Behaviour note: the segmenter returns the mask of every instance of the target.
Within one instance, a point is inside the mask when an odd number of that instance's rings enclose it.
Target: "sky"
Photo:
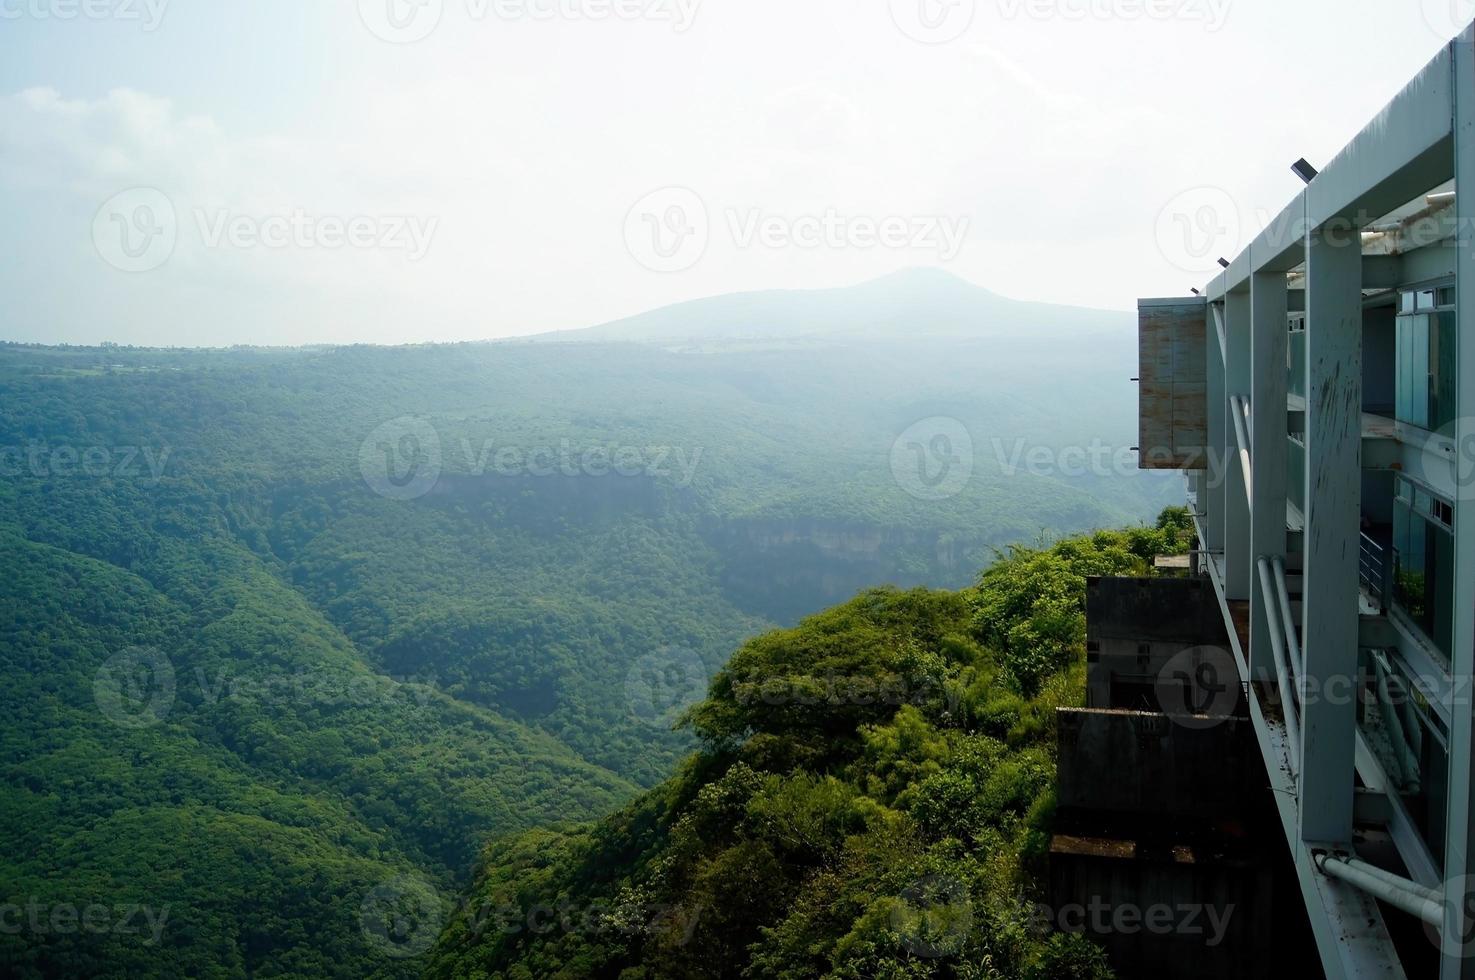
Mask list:
[[[1139,296],[1180,295],[1210,279],[1214,258],[1235,255],[1301,187],[1291,162],[1327,162],[1475,13],[1472,0],[0,0],[0,341],[173,346],[393,343],[490,339],[593,325],[686,299],[752,289],[841,287],[912,267],[938,267],[1013,298],[1128,310]]]

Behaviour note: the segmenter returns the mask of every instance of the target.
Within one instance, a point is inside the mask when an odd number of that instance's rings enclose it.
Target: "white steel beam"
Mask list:
[[[1255,558],[1284,558],[1286,551],[1287,442],[1288,420],[1287,414],[1288,300],[1287,278],[1283,273],[1268,272],[1255,274],[1251,281],[1251,445],[1265,448],[1254,455],[1251,521],[1251,550]],[[1271,653],[1273,618],[1262,590],[1253,590],[1251,597],[1250,677],[1266,681],[1274,674]]]
[[[1227,456],[1226,432],[1227,412],[1222,346],[1211,336],[1205,344],[1206,358],[1206,473],[1199,500],[1204,516],[1206,539],[1202,541],[1203,548],[1210,553],[1223,553],[1225,546],[1224,473]],[[1210,304],[1209,309],[1212,323],[1218,331],[1222,331],[1223,311],[1221,304]]]
[[[1351,844],[1357,706],[1352,694],[1357,672],[1359,616],[1359,534],[1361,497],[1362,343],[1361,251],[1359,238],[1312,234],[1307,244],[1306,527],[1304,536],[1303,647],[1309,691],[1304,707],[1300,799],[1300,838],[1305,842],[1326,845]]]
[[[1300,804],[1289,758],[1290,749],[1284,726],[1266,717],[1257,698],[1248,698],[1252,725],[1265,763],[1271,791],[1290,850],[1303,899],[1327,980],[1405,980],[1406,974],[1390,938],[1378,904],[1372,896],[1326,877],[1315,866],[1313,848],[1299,837]],[[1208,573],[1219,600],[1220,610],[1238,665],[1246,662],[1232,614],[1224,598],[1222,578],[1213,562],[1207,565]]]
[[[1299,261],[1300,248],[1308,230],[1347,221],[1360,225],[1377,219],[1416,196],[1448,180],[1452,176],[1454,81],[1453,46],[1441,51],[1313,181],[1268,224],[1229,269],[1212,280],[1206,292],[1211,302],[1247,285],[1250,275],[1264,271],[1287,271]]]
[[[1225,406],[1224,442],[1225,453],[1223,502],[1225,517],[1225,582],[1227,598],[1236,601],[1249,601],[1254,590],[1255,557],[1251,552],[1249,490],[1244,469],[1240,464],[1239,445],[1236,429],[1244,426],[1244,420],[1233,415],[1239,410],[1231,403]],[[1224,331],[1226,348],[1225,398],[1249,397],[1251,392],[1251,298],[1248,290],[1229,293],[1225,300]]]

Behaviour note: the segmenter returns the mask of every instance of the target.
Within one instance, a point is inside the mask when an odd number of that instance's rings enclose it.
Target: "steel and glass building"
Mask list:
[[[1474,27],[1452,42],[1195,297],[1141,301],[1141,465],[1182,471],[1200,542],[1194,571],[1212,582],[1317,947],[1328,977],[1475,979],[1475,756],[1472,751],[1472,678],[1475,668],[1475,37]]]

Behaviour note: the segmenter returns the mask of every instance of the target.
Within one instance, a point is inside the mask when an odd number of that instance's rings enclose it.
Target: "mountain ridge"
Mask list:
[[[1125,331],[1130,322],[1130,313],[1011,299],[941,269],[913,267],[851,286],[816,289],[772,289],[720,294],[658,307],[605,323],[514,339],[526,342],[555,343],[747,340],[895,339],[902,337],[998,337],[1012,335],[1014,326],[1024,319],[1050,337]]]

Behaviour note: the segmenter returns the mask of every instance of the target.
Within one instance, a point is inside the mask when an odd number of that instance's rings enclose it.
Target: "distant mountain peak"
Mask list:
[[[533,340],[566,342],[709,343],[718,341],[773,342],[911,339],[924,336],[988,337],[1023,333],[1087,332],[1121,327],[1124,314],[1011,300],[938,267],[909,267],[853,286],[807,289],[781,289],[728,294],[687,301],[590,328],[543,335]]]

